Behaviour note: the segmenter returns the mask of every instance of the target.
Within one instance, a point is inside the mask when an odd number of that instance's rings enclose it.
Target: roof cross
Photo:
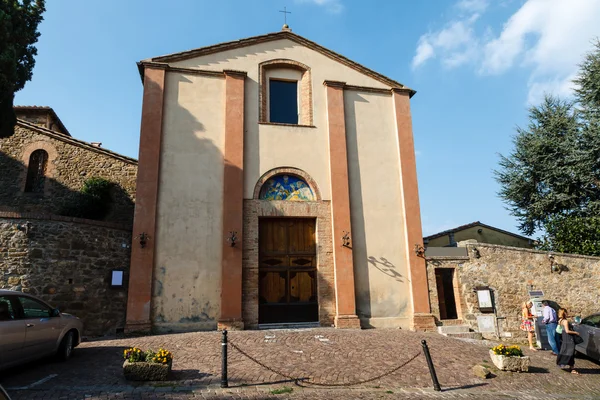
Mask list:
[[[283,11],[279,10],[280,13],[284,13],[284,24],[287,25],[287,14],[291,14],[292,13],[287,11],[285,6],[284,5],[284,9]]]

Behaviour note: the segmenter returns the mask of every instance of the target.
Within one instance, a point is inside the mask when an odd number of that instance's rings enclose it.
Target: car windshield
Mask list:
[[[600,314],[596,315],[593,315],[583,319],[582,324],[598,328],[600,328]]]

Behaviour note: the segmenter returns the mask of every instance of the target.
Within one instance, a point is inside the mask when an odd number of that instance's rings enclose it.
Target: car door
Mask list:
[[[26,334],[25,321],[18,319],[16,300],[15,296],[0,296],[0,368],[5,367],[22,358],[22,352]]]
[[[22,317],[25,324],[25,342],[23,348],[23,354],[24,358],[31,359],[42,357],[51,353],[55,350],[60,332],[60,318],[52,318],[52,308],[45,304],[33,298],[26,296],[17,296],[21,307]]]
[[[581,321],[581,324],[579,325],[580,331],[579,331],[584,341],[580,346],[584,346],[584,353],[589,357],[596,360],[600,360],[600,314],[596,314],[588,317]]]

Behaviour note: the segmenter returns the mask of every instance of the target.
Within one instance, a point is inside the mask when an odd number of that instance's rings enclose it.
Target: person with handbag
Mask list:
[[[575,356],[575,345],[583,341],[578,332],[574,331],[568,320],[568,314],[566,309],[560,307],[558,314],[559,321],[556,329],[557,333],[562,334],[562,341],[560,350],[556,362],[559,367],[564,370],[569,371],[574,374],[579,374],[574,368]]]

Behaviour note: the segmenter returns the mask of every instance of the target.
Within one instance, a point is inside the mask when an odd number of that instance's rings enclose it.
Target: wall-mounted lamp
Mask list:
[[[25,222],[27,223],[17,225],[17,229],[18,229],[23,232],[27,235],[30,232],[31,228],[31,223],[29,222]]]
[[[238,238],[237,237],[237,232],[235,231],[231,231],[229,232],[229,236],[227,239],[228,242],[230,243],[231,247],[234,247]]]
[[[553,255],[549,253],[548,257],[550,261],[551,271],[549,272],[553,273],[556,272],[560,275],[563,271],[567,271],[569,270],[567,266],[563,264],[561,264],[555,263],[555,259]]]
[[[138,239],[140,244],[141,248],[145,248],[148,240],[150,239],[150,236],[144,232],[141,233],[134,238],[137,239]]]
[[[473,257],[477,259],[481,257],[479,250],[476,248],[472,248],[471,252]]]
[[[417,257],[425,258],[425,249],[422,245],[418,244],[415,244],[414,249],[414,251]]]
[[[351,238],[350,237],[350,232],[343,231],[344,235],[342,238],[342,246],[345,247],[350,247]]]

